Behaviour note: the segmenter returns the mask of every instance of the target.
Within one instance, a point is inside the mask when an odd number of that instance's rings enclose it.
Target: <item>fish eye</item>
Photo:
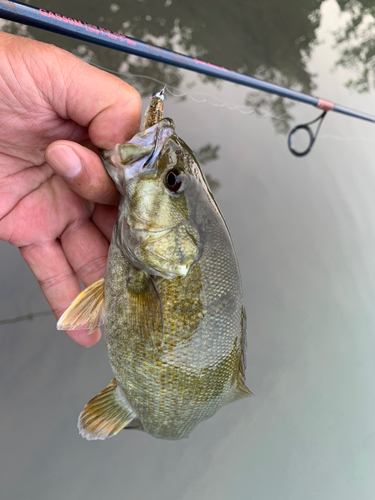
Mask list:
[[[168,190],[175,193],[178,192],[181,187],[182,183],[182,179],[180,174],[177,169],[173,169],[169,171],[168,171],[164,179],[165,186],[166,186]]]

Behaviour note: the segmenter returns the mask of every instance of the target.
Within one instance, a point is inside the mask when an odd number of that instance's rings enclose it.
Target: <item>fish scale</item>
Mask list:
[[[131,406],[139,417],[145,430],[154,436],[175,439],[186,437],[199,421],[208,418],[232,398],[233,374],[239,371],[239,357],[238,334],[241,330],[241,294],[238,285],[239,275],[231,244],[227,241],[227,247],[222,242],[218,249],[208,247],[187,277],[170,280],[160,277],[156,279],[165,318],[165,344],[162,350],[156,350],[150,342],[146,349],[143,343],[138,343],[137,333],[128,328],[128,336],[123,335],[117,323],[127,324],[124,312],[124,304],[118,302],[114,296],[115,308],[111,308],[112,297],[119,292],[109,286],[105,294],[108,302],[106,309],[109,319],[106,328],[106,341],[110,348],[110,360],[117,380],[123,389]],[[126,287],[127,263],[119,249],[112,246],[109,258],[111,264],[107,278],[108,283],[112,283],[112,275],[124,277],[122,286]],[[206,239],[215,243],[224,237],[226,228],[216,224],[206,224],[207,228],[218,233],[216,238],[208,234],[204,235]],[[122,352],[127,361],[123,363],[118,357],[118,351]],[[110,318],[118,318],[113,326]],[[204,281],[203,276],[210,276]],[[124,296],[124,303],[129,301]]]

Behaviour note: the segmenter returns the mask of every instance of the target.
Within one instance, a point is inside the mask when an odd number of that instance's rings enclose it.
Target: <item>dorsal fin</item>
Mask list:
[[[253,394],[248,388],[245,383],[246,357],[247,345],[246,341],[247,333],[247,318],[245,308],[243,305],[242,310],[242,334],[240,344],[240,363],[238,376],[237,380],[237,384],[233,387],[228,403],[232,402],[236,400],[244,398],[253,396]]]
[[[245,384],[246,359],[247,355],[247,316],[244,304],[242,307],[242,333],[240,347],[241,351],[240,360],[240,365],[239,376],[243,386],[246,387]]]

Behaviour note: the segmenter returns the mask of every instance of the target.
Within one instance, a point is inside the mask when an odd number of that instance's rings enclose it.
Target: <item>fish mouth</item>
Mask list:
[[[158,157],[166,141],[175,133],[175,129],[173,120],[169,118],[164,118],[163,120],[145,130],[138,133],[128,142],[124,144],[117,144],[114,149],[106,151],[102,151],[101,154],[105,166],[109,174],[116,183],[118,175],[107,164],[111,165],[122,173],[122,182],[126,182],[136,177],[143,172],[150,172],[154,171],[154,159]]]

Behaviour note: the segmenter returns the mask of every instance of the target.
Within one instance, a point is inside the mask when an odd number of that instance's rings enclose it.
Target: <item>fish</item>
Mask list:
[[[119,433],[123,429],[141,430],[157,438],[175,440],[186,438],[200,422],[211,417],[224,405],[252,395],[245,382],[246,356],[246,317],[239,266],[228,228],[193,152],[176,133],[173,119],[164,118],[164,90],[153,95],[140,131],[126,144],[117,144],[114,149],[100,152],[102,162],[121,195],[117,222],[114,227],[108,255],[105,277],[83,290],[58,321],[57,328],[63,330],[88,329],[90,334],[104,324],[107,351],[114,377],[108,386],[86,404],[78,419],[79,434],[89,440],[103,440]]]

